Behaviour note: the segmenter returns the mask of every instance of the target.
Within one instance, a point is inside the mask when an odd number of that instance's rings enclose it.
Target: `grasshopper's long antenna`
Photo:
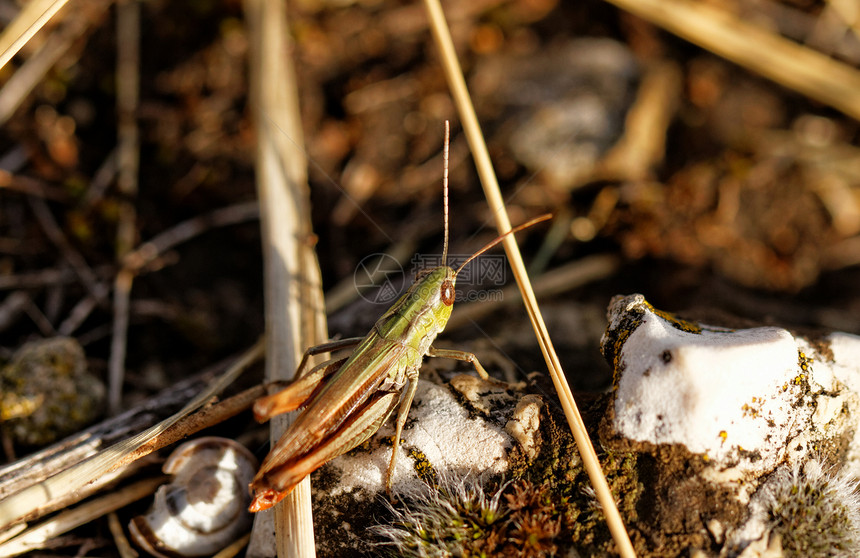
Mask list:
[[[516,227],[497,237],[492,241],[487,244],[467,259],[454,273],[454,277],[470,262],[478,256],[490,249],[503,240],[507,236],[515,233],[551,218],[553,214],[545,214],[532,219]]]
[[[443,250],[442,265],[447,265],[447,259],[449,236],[449,203],[448,184],[449,162],[449,148],[450,128],[449,121],[445,120],[445,127],[443,153],[443,199],[444,237]]]

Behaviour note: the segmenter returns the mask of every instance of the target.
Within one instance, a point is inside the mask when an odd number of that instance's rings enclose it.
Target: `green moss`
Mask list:
[[[410,451],[417,472],[427,486],[420,494],[399,494],[400,504],[390,508],[393,516],[370,530],[384,542],[378,543],[397,556],[413,557],[434,556],[511,556],[539,557],[560,555],[572,547],[588,554],[610,552],[614,545],[601,511],[593,498],[585,489],[591,484],[581,464],[577,448],[563,417],[545,406],[541,414],[539,451],[532,460],[518,445],[511,450],[509,475],[514,478],[508,484],[497,481],[481,484],[471,480],[445,478],[432,468],[420,452]],[[637,453],[609,452],[602,457],[610,486],[620,505],[625,522],[637,520],[637,503],[642,491],[636,468]]]
[[[857,482],[839,474],[833,475],[825,472],[818,461],[810,460],[803,468],[783,469],[774,474],[763,489],[767,520],[773,526],[772,531],[780,535],[784,556],[788,558],[813,557],[854,557],[860,554],[860,499],[857,492]]]
[[[507,485],[497,486],[489,497],[481,485],[464,479],[447,479],[442,480],[437,488],[428,486],[425,492],[404,496],[405,506],[396,509],[390,506],[394,521],[372,527],[370,531],[383,539],[379,546],[387,547],[393,555],[405,557],[433,557],[440,556],[483,557],[502,555],[503,549],[509,544],[501,535],[502,526],[507,523],[507,512],[502,510],[501,499]]]

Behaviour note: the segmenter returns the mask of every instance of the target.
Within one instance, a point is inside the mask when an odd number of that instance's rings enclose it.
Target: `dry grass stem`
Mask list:
[[[52,32],[40,49],[27,59],[5,82],[0,90],[0,125],[5,124],[19,106],[29,95],[61,57],[67,55],[74,42],[92,28],[94,21],[98,21],[110,3],[99,1],[97,2],[81,2],[78,10],[66,17],[59,28]]]
[[[634,550],[576,404],[540,312],[517,245],[512,234],[504,239],[503,244],[551,376],[587,472],[607,520],[608,525],[620,553],[625,558],[635,556]],[[424,0],[431,22],[431,30],[438,46],[449,85],[468,141],[472,151],[483,188],[500,234],[510,230],[511,226],[483,136],[465,82],[439,0]]]
[[[0,543],[4,542],[12,538],[27,529],[27,523],[20,523],[16,525],[4,530],[0,534]]]
[[[703,3],[686,0],[605,0],[731,61],[815,100],[829,105],[860,121],[860,71],[820,53],[743,21],[728,12]]]
[[[118,470],[135,461],[194,434],[204,429],[227,420],[246,410],[250,409],[256,399],[266,395],[265,387],[261,385],[253,387],[223,401],[203,408],[192,414],[185,416],[161,433],[119,459],[111,466],[110,471]]]
[[[290,32],[287,24],[286,3],[279,0],[245,0],[245,8],[250,40],[250,95],[257,141],[256,174],[264,252],[265,310],[267,339],[266,378],[270,381],[291,379],[305,349],[327,340],[327,336],[319,266],[313,248],[313,234],[310,220],[307,163],[304,151],[296,82],[291,57]],[[310,480],[306,478],[271,512],[258,513],[247,556],[287,556],[315,556],[310,496]],[[292,416],[282,416],[270,421],[272,443],[277,442]],[[272,528],[263,524],[274,516],[275,549],[270,548]]]
[[[21,48],[66,4],[67,0],[32,0],[24,5],[23,9],[18,15],[0,34],[0,69],[2,69]]]
[[[40,524],[25,531],[0,545],[0,556],[9,557],[15,556],[44,547],[47,542],[61,534],[87,523],[110,512],[114,511],[151,494],[164,482],[164,477],[152,477],[138,482],[82,504],[75,508],[62,512]]]

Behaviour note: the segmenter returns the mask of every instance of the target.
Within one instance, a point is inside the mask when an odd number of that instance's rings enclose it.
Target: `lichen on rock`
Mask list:
[[[860,407],[860,337],[836,332],[811,339],[777,327],[731,329],[684,321],[655,309],[640,295],[613,298],[608,311],[608,326],[601,346],[616,375],[600,435],[605,447],[629,449],[651,458],[640,459],[640,465],[651,464],[638,475],[652,479],[647,489],[660,520],[649,527],[663,532],[695,531],[697,521],[711,536],[688,550],[698,556],[855,556],[859,537],[856,475],[860,465],[860,447],[854,422]],[[718,505],[705,510],[702,500],[671,497],[686,484],[718,498]],[[670,477],[669,468],[681,473],[670,484],[658,481]],[[827,473],[821,461],[832,464]]]
[[[770,471],[784,460],[802,459],[808,451],[847,434],[852,427],[842,416],[857,405],[857,393],[847,388],[847,375],[833,366],[810,341],[781,328],[765,327],[737,330],[701,325],[699,332],[683,326],[656,310],[640,295],[614,298],[609,310],[609,326],[603,340],[604,353],[610,356],[618,374],[614,387],[614,428],[622,437],[657,444],[682,444],[692,453],[699,454],[717,466],[734,467],[758,476]]]
[[[0,369],[0,418],[6,431],[13,441],[26,446],[42,446],[79,430],[97,418],[102,411],[106,391],[103,383],[88,371],[84,350],[75,339],[67,337],[55,337],[25,344],[15,352],[10,362]]]

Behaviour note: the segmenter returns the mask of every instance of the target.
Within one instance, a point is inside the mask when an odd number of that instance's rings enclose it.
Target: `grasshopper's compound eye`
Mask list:
[[[453,283],[449,280],[444,280],[440,288],[440,298],[443,303],[447,306],[451,306],[453,304],[455,296],[455,291]]]

